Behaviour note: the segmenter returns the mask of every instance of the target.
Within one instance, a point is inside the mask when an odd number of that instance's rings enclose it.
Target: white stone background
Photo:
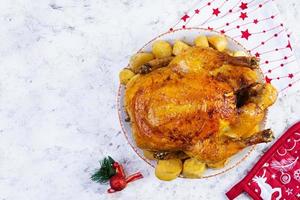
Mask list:
[[[186,180],[180,179],[170,182],[163,182],[156,179],[152,169],[138,157],[128,146],[120,128],[116,108],[116,96],[118,85],[118,71],[126,65],[131,54],[147,41],[165,30],[178,19],[182,11],[194,5],[195,1],[175,0],[147,0],[143,1],[125,0],[56,0],[1,0],[0,5],[0,168],[0,200],[54,200],[145,199],[225,199],[224,192],[237,182],[257,159],[258,154],[265,149],[258,146],[258,151],[238,167],[222,176],[204,180]],[[90,181],[89,176],[98,165],[97,161],[105,155],[110,155],[125,165],[128,173],[141,170],[146,178],[131,184],[122,193],[106,194],[107,185],[100,185]],[[276,1],[285,23],[293,33],[295,51],[299,60],[300,40],[299,16],[300,4],[298,0]],[[278,101],[283,108],[288,108],[285,112],[277,113],[278,123],[284,123],[287,128],[300,117],[300,91],[290,94],[288,101]],[[238,199],[249,199],[244,195]]]

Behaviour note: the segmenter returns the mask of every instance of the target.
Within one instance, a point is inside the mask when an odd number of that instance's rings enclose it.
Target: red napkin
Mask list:
[[[300,121],[286,131],[276,142],[260,159],[250,171],[245,178],[230,189],[226,194],[230,200],[235,198],[243,192],[247,192],[254,200],[262,199],[267,200],[279,199],[286,200],[300,199]]]

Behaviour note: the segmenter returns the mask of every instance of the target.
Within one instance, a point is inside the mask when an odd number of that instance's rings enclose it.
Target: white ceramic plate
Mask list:
[[[205,36],[221,34],[217,32],[199,28],[189,28],[187,29],[181,29],[175,30],[171,32],[167,32],[156,37],[143,46],[138,52],[143,51],[151,51],[152,43],[156,40],[165,40],[173,44],[175,40],[179,39],[188,43],[192,44],[195,37],[199,35],[207,35]],[[118,95],[118,106],[119,118],[123,132],[127,140],[130,145],[140,158],[141,158],[151,166],[155,167],[157,161],[149,160],[144,157],[142,150],[137,147],[134,140],[132,135],[130,123],[125,121],[127,116],[125,112],[124,105],[124,95],[125,87],[122,85],[120,85]],[[255,146],[251,146],[253,147],[248,147],[244,149],[240,152],[230,158],[229,162],[226,164],[224,168],[220,169],[210,169],[206,170],[202,178],[207,178],[215,176],[224,173],[229,170],[235,167],[249,156],[250,152],[254,150]],[[240,44],[238,42],[227,36],[226,36],[229,44],[228,49],[235,51],[241,50],[247,52],[247,50]]]

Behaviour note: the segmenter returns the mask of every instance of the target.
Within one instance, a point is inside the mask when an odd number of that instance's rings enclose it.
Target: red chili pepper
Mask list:
[[[143,175],[139,172],[137,172],[127,177],[126,180],[127,183],[132,182],[139,179],[143,178]]]
[[[122,165],[121,165],[117,162],[116,161],[113,165],[113,167],[117,170],[117,174],[118,174],[123,177],[125,177],[124,169],[123,169]]]
[[[115,191],[120,191],[124,189],[126,187],[127,183],[125,179],[126,178],[118,174],[114,175],[114,176],[110,178],[110,183],[111,189],[113,189]]]
[[[143,178],[143,175],[139,172],[137,172],[127,177],[126,176],[124,172],[123,166],[118,163],[118,162],[114,162],[116,163],[113,163],[113,167],[115,168],[117,172],[116,173],[113,177],[110,178],[110,184],[111,188],[107,190],[108,193],[112,193],[123,190],[127,185],[127,183],[132,182],[139,179]]]

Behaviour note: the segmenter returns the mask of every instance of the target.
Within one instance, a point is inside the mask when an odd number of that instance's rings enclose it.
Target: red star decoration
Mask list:
[[[247,3],[241,2],[241,5],[239,7],[243,10],[248,8],[247,5]]]
[[[181,18],[185,23],[186,21],[189,17],[189,15],[186,14]]]
[[[240,17],[242,20],[246,20],[244,19],[248,17],[246,12],[244,13],[245,12],[241,12]]]
[[[269,79],[267,75],[265,78],[266,83],[271,83],[272,79],[270,77]]]
[[[213,9],[213,15],[219,16],[217,15],[220,14],[220,12],[218,8],[214,8],[216,9]]]
[[[288,46],[287,44],[286,48],[290,48],[291,51],[292,49],[289,39],[288,41]]]
[[[293,74],[288,74],[288,77],[292,79],[294,76]]]
[[[198,9],[197,8],[194,12],[197,14],[199,14],[200,10]]]
[[[245,38],[247,41],[250,35],[251,37],[251,32],[250,34],[247,28],[245,31],[241,31],[242,34],[241,38]]]
[[[257,58],[261,56],[260,55],[257,51],[255,54],[255,55]]]
[[[259,21],[256,19],[254,19],[253,22],[255,24],[257,24]]]

